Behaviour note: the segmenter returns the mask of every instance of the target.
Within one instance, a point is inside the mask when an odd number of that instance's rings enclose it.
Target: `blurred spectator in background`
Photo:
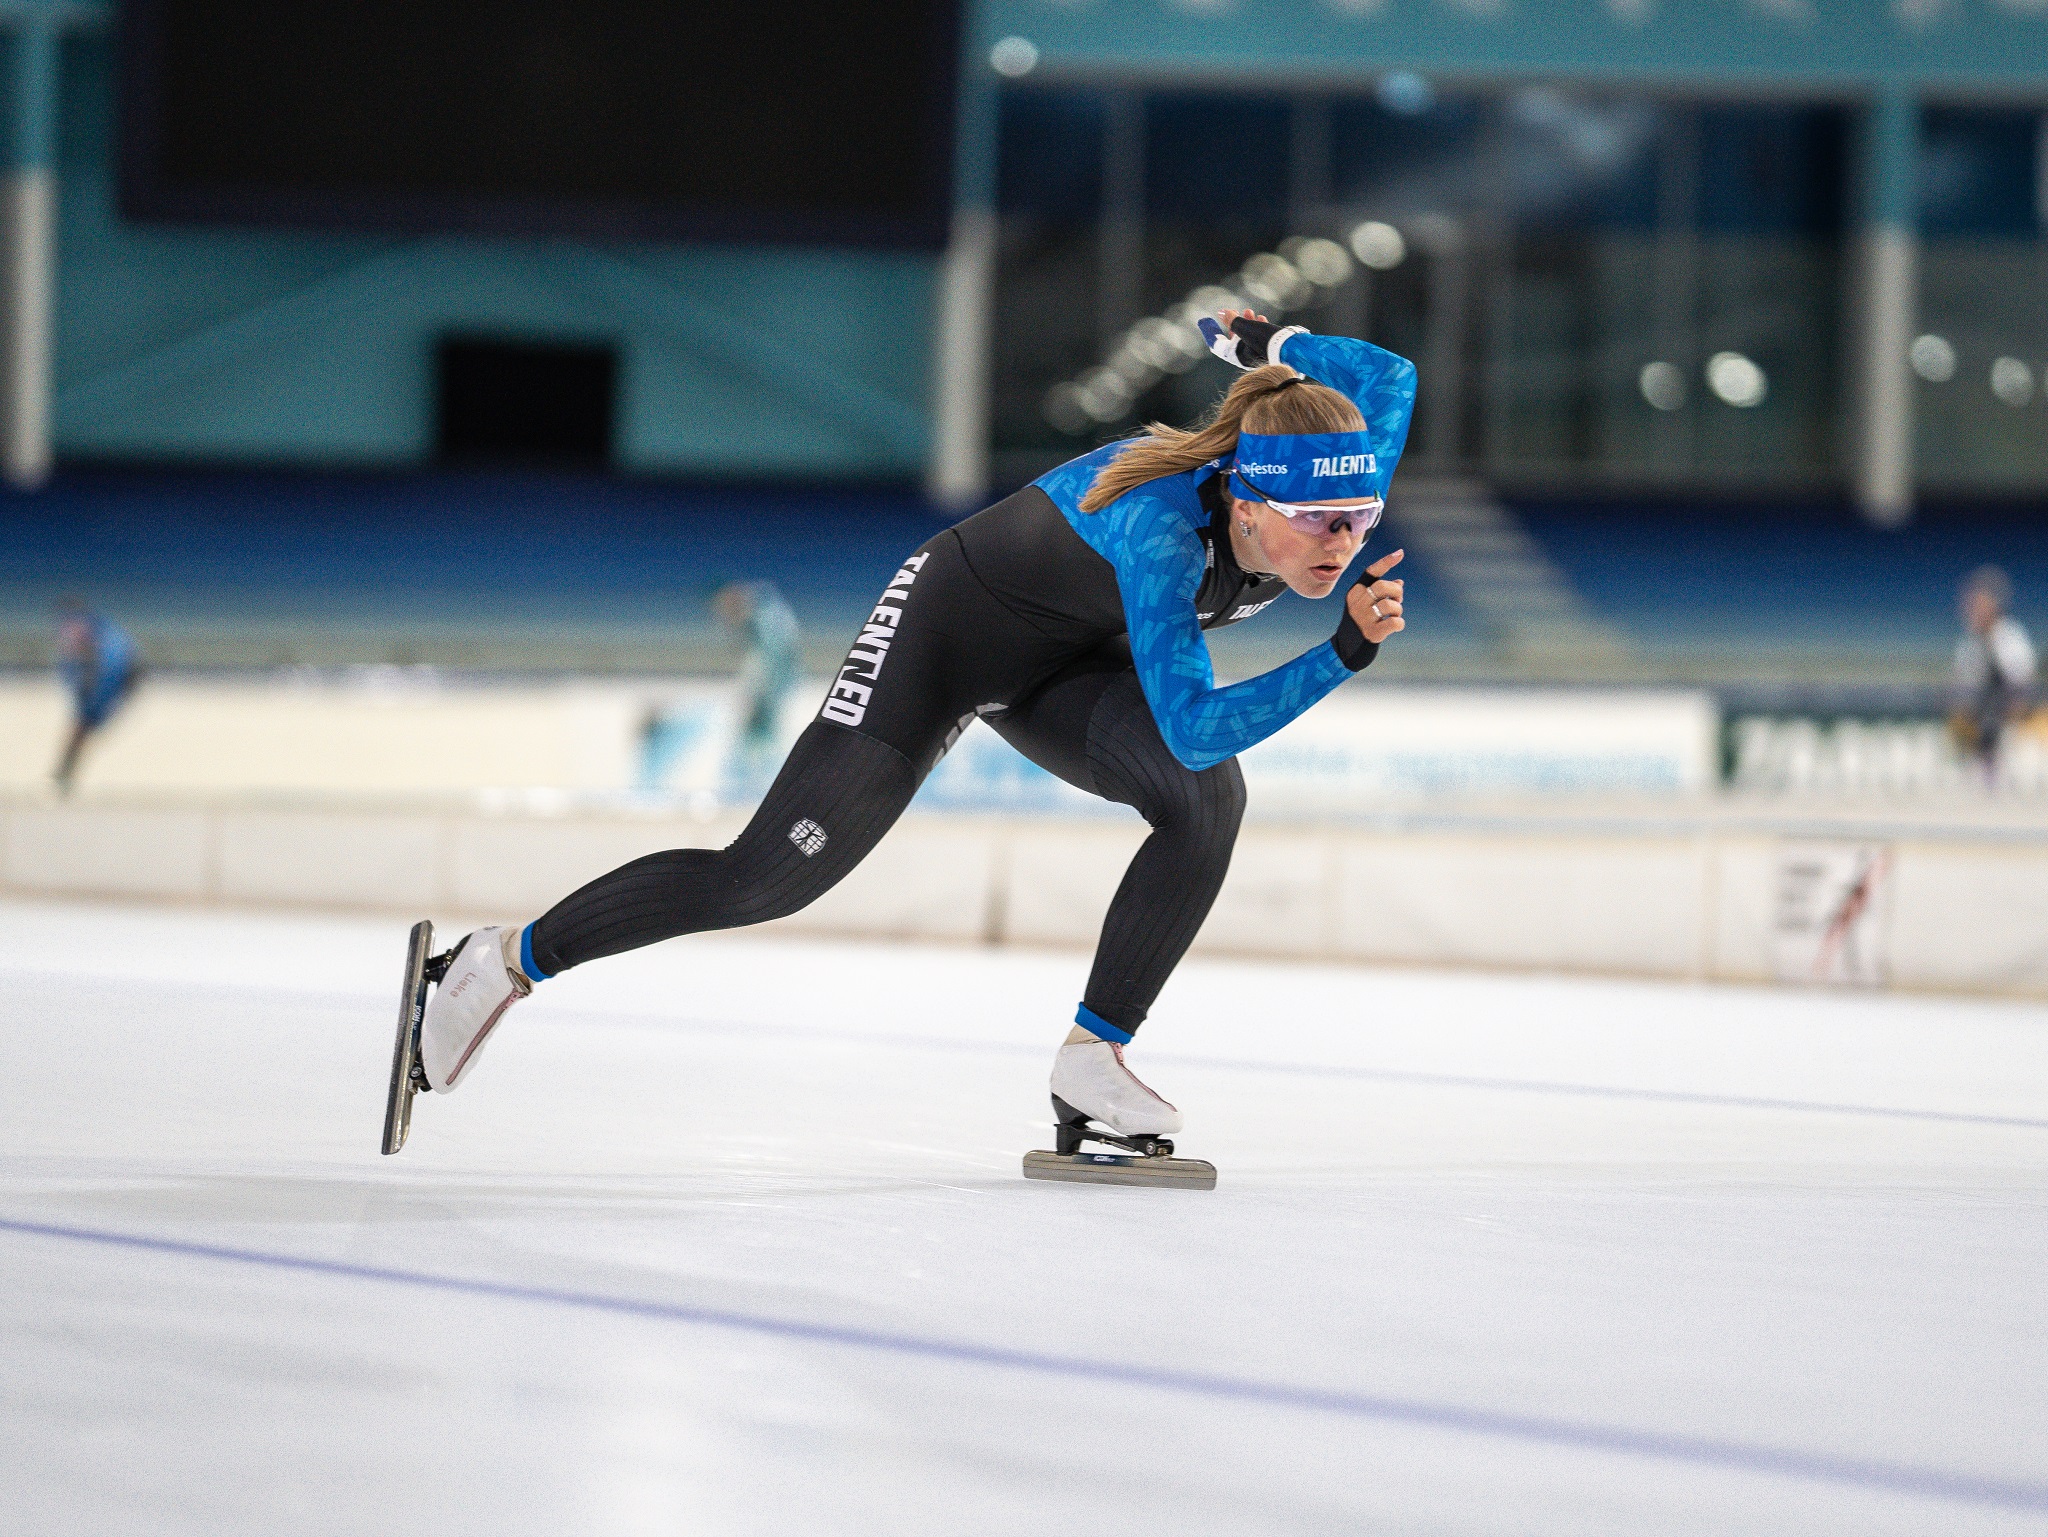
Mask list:
[[[53,776],[59,795],[69,794],[86,740],[109,720],[135,687],[140,675],[135,643],[125,631],[72,596],[61,601],[57,609],[59,670],[72,697],[74,717],[72,728]]]
[[[737,731],[729,780],[737,796],[765,787],[778,763],[777,754],[782,703],[797,679],[801,630],[793,611],[770,582],[730,582],[719,589],[712,604],[720,620],[742,640],[746,650],[736,679]]]
[[[2012,587],[2003,570],[1987,565],[1972,573],[1960,590],[1960,609],[1965,631],[1957,644],[1954,661],[1956,701],[1951,725],[1962,748],[1976,758],[1988,782],[1995,782],[2001,743],[2009,724],[2025,717],[2031,709],[2036,672],[2036,651],[2025,629],[2008,612]]]

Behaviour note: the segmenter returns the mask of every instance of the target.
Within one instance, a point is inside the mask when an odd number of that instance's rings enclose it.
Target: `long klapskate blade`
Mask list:
[[[424,972],[433,945],[433,927],[430,921],[422,920],[411,929],[403,980],[382,1144],[384,1155],[396,1154],[404,1145],[409,1132],[411,1106],[414,1095],[413,1070],[417,1057],[420,1024],[425,1002],[426,985]]]
[[[1064,1155],[1040,1150],[1023,1155],[1024,1178],[1056,1181],[1208,1189],[1215,1188],[1218,1173],[1213,1165],[1205,1161],[1167,1157],[1149,1157],[1087,1152]]]

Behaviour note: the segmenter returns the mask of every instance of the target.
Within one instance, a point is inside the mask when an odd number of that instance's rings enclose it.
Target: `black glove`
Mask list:
[[[1277,351],[1287,337],[1306,333],[1307,328],[1299,326],[1277,326],[1271,323],[1241,316],[1233,321],[1227,333],[1214,318],[1204,317],[1197,324],[1210,351],[1235,367],[1245,371],[1277,360]]]
[[[1380,644],[1366,638],[1350,613],[1347,592],[1345,596],[1343,614],[1331,643],[1340,659],[1349,670],[1355,673],[1363,670],[1373,662]],[[1354,586],[1369,586],[1371,578],[1363,570]]]

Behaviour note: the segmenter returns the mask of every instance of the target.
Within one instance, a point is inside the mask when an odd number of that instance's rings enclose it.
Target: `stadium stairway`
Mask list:
[[[1458,480],[1426,480],[1402,486],[1399,497],[1399,531],[1404,543],[1426,562],[1448,596],[1487,643],[1504,671],[1551,675],[1565,669],[1607,677],[1629,677],[1640,668],[1627,637],[1592,611],[1564,570],[1552,561],[1512,511],[1480,483]]]

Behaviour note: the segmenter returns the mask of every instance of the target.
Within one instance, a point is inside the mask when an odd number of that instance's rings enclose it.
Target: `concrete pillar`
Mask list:
[[[1103,152],[1103,183],[1097,242],[1097,335],[1099,351],[1108,355],[1124,332],[1144,314],[1145,212],[1146,139],[1142,96],[1132,89],[1119,89],[1106,92]]]
[[[54,171],[58,37],[48,22],[25,19],[5,38],[6,84],[4,163],[0,163],[0,328],[0,472],[15,486],[34,487],[48,479],[52,462],[50,434],[51,314],[54,299],[55,201]]]
[[[1853,257],[1855,271],[1851,325],[1855,364],[1852,485],[1859,508],[1873,525],[1896,528],[1911,519],[1914,497],[1914,392],[1908,357],[1917,324],[1918,276],[1917,200],[1920,151],[1919,101],[1903,86],[1886,85],[1868,106],[1859,136]]]
[[[995,204],[998,96],[985,42],[970,24],[961,65],[955,175],[955,206],[948,248],[942,262],[937,286],[932,384],[932,431],[926,471],[926,495],[942,509],[965,512],[983,503],[989,488],[991,346],[998,231]]]
[[[941,267],[936,320],[933,431],[927,471],[927,495],[939,506],[952,510],[972,510],[984,502],[989,487],[990,355],[998,222],[992,209],[960,207],[955,212],[950,243]]]

